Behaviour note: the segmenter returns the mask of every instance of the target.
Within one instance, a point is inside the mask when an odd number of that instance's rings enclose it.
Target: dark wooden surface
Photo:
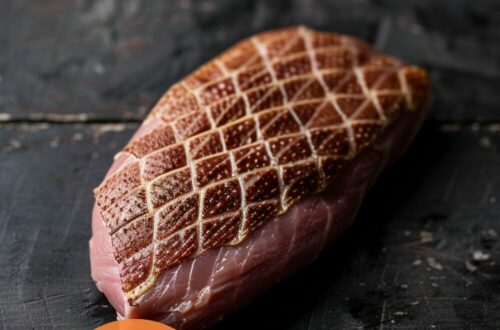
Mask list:
[[[434,88],[433,113],[413,146],[403,158],[383,175],[367,198],[354,227],[313,264],[271,289],[248,307],[225,319],[215,329],[271,328],[276,329],[389,328],[500,328],[500,75],[500,3],[496,1],[399,1],[395,0],[321,1],[248,1],[244,0],[164,1],[6,1],[0,1],[0,329],[89,329],[114,319],[114,311],[95,288],[89,275],[87,243],[90,235],[91,190],[99,183],[111,162],[113,154],[124,145],[156,99],[171,84],[241,38],[271,27],[299,24],[361,36],[383,50],[429,68]]]

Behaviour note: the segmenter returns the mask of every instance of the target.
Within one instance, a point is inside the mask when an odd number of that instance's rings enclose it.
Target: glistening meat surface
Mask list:
[[[429,94],[427,77],[424,71],[378,53],[358,39],[298,27],[260,34],[237,45],[172,87],[159,102],[131,141],[117,157],[105,180],[95,191],[97,201],[93,216],[93,237],[90,243],[93,278],[121,316],[157,319],[178,327],[186,328],[206,325],[248,301],[270,285],[311,260],[351,223],[367,189],[387,162],[401,153],[417,131],[424,116]]]

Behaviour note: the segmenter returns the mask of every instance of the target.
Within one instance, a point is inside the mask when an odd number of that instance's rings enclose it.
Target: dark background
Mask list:
[[[397,164],[385,173],[370,193],[353,228],[313,264],[267,292],[248,307],[225,319],[215,329],[443,328],[500,328],[500,165],[500,1],[359,0],[355,1],[247,1],[243,0],[187,1],[100,0],[96,1],[0,1],[0,329],[88,329],[113,320],[116,316],[104,297],[97,292],[89,275],[88,246],[93,188],[100,182],[114,155],[126,142],[154,103],[170,85],[240,39],[269,28],[298,24],[359,36],[375,44],[381,50],[428,68],[434,88],[433,112],[411,149]]]

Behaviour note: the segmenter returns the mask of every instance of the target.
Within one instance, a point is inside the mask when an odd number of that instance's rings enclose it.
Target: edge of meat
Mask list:
[[[399,157],[409,145],[420,128],[429,107],[427,103],[423,108],[408,113],[404,113],[389,126],[375,144],[364,151],[349,164],[327,190],[319,194],[308,197],[294,206],[285,214],[271,221],[238,246],[227,246],[211,250],[164,273],[153,288],[137,300],[133,307],[129,304],[122,290],[117,263],[112,252],[111,239],[104,225],[97,205],[94,206],[92,225],[93,238],[89,241],[92,276],[99,290],[103,292],[117,312],[119,318],[145,318],[160,321],[180,329],[205,327],[249,302],[269,287],[315,259],[320,252],[351,225],[366,192],[386,165]],[[130,160],[123,154],[118,154],[114,163],[107,175],[111,174]],[[147,129],[151,122],[146,122],[139,130],[134,137]],[[269,246],[269,237],[272,237],[273,245]],[[243,264],[237,264],[238,260],[245,260]],[[295,227],[300,223],[300,231]]]

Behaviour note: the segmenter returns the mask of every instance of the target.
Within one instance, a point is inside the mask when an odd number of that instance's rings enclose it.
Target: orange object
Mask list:
[[[95,329],[96,330],[155,330],[176,330],[169,326],[156,322],[148,320],[136,319],[128,319],[126,320],[115,321],[101,326]]]

